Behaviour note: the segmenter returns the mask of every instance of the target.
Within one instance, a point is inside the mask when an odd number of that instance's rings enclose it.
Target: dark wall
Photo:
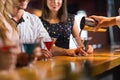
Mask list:
[[[29,4],[29,6],[30,8],[41,9],[42,4],[42,0],[31,0]]]
[[[106,17],[107,4],[107,0],[102,1],[104,0],[69,0],[68,3],[68,12],[72,13],[76,13],[78,10],[85,10],[86,11],[88,16],[91,15],[95,14],[96,15],[105,15]]]

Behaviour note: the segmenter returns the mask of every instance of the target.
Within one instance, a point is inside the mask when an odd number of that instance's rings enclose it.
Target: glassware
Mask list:
[[[93,38],[92,37],[88,37],[88,39],[86,36],[85,38],[81,38],[83,44],[85,48],[86,51],[88,48],[89,41]],[[78,45],[79,42],[77,42],[78,40],[77,39],[79,38],[73,38],[74,44],[75,42],[76,47],[80,47]]]
[[[23,44],[25,52],[29,54],[30,55],[31,55],[36,45],[36,43],[25,43]]]
[[[9,45],[5,45],[2,47],[0,47],[0,70],[14,70],[16,67],[17,59],[18,51],[18,47],[15,45],[11,45],[7,46]]]
[[[44,45],[44,49],[49,50],[47,51],[51,51],[52,48],[56,40],[56,38],[42,38],[42,41]]]
[[[91,41],[92,39],[92,37],[85,37],[87,38],[82,38],[82,41],[85,47],[86,52],[87,51],[90,39]]]
[[[33,51],[37,45],[36,42],[24,42],[23,44],[22,42],[22,47],[21,45],[23,54],[25,52],[27,55],[28,53],[28,64],[30,64],[32,60],[32,57]]]

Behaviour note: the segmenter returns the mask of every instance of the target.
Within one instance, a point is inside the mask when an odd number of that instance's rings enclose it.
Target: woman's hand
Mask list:
[[[80,47],[78,47],[75,51],[76,55],[81,56],[87,56],[88,54],[85,50],[84,48]]]
[[[93,54],[94,50],[92,46],[93,45],[88,45],[88,48],[87,53],[89,54]]]
[[[33,52],[33,61],[35,59],[36,60],[49,59],[52,57],[52,53],[51,52],[44,49],[39,48],[41,47],[36,47]]]
[[[65,53],[69,56],[75,57],[76,56],[85,56],[89,54],[84,50],[85,49],[78,47],[80,48],[74,49],[65,49]]]
[[[76,53],[76,49],[64,49],[66,55],[69,56],[73,56],[71,57],[77,56]]]
[[[93,48],[91,45],[88,45],[88,47],[87,51],[83,48],[80,47],[76,49],[76,55],[79,55],[86,56],[90,54],[93,54],[94,49]]]
[[[52,57],[52,53],[51,52],[44,49],[41,49],[41,58],[48,59],[50,59]]]

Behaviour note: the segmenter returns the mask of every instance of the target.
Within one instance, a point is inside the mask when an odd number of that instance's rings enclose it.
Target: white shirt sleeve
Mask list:
[[[37,22],[36,20],[37,24],[36,25],[38,29],[37,28],[38,37],[50,38],[49,34],[43,25],[40,19],[37,19]]]
[[[120,16],[116,16],[116,23],[119,28],[120,28]]]

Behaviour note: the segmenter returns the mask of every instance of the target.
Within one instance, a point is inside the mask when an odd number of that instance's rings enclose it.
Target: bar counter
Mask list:
[[[103,51],[95,51],[93,55],[85,56],[69,57],[71,56],[56,56],[49,60],[43,61],[45,60],[38,61],[35,64],[23,67],[17,68],[13,71],[5,72],[1,72],[0,70],[0,80],[92,80],[100,80],[96,77],[98,77],[105,74],[103,73],[109,72],[114,76],[113,70],[112,73],[111,71],[120,65],[120,52],[114,52],[112,53],[108,51],[107,52]],[[114,78],[113,80],[115,80]],[[87,78],[89,79],[86,79]]]

